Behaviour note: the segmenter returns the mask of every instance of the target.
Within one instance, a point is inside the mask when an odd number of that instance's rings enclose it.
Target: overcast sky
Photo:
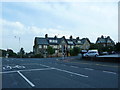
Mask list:
[[[3,49],[11,48],[12,49],[16,52],[18,52],[20,47],[23,47],[26,52],[32,51],[33,50],[34,38],[37,37],[44,37],[45,34],[48,34],[48,36],[53,37],[56,35],[61,38],[64,35],[67,39],[71,34],[73,38],[80,37],[80,39],[83,38],[89,38],[91,42],[95,43],[96,39],[102,35],[109,36],[116,42],[118,41],[118,0],[108,0],[105,2],[106,0],[102,0],[100,3],[99,0],[95,0],[95,2],[94,2],[90,0],[85,0],[85,2],[35,2],[2,2],[2,17],[0,17],[0,24],[2,25],[2,29],[0,29],[0,32],[2,32],[0,39],[0,41],[2,40],[2,45],[0,48]],[[20,38],[20,44],[19,41],[19,36]]]

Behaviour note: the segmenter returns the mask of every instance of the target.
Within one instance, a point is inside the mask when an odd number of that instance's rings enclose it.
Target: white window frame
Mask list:
[[[42,45],[39,45],[39,48],[42,48]]]

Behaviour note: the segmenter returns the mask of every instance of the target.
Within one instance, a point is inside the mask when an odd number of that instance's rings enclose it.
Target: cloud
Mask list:
[[[13,21],[9,21],[1,19],[0,20],[1,24],[2,23],[3,28],[4,32],[3,30],[3,35],[13,34],[14,35],[24,35],[28,34],[26,35],[30,34],[28,35],[32,34],[36,35],[43,36],[46,34],[51,35],[49,36],[54,36],[59,34],[59,37],[65,35],[67,37],[70,35],[72,35],[72,32],[70,31],[63,30],[63,27],[58,25],[58,26],[55,27],[57,28],[48,28],[44,27],[46,28],[42,28],[35,26],[27,26],[22,23],[18,21],[14,22]]]
[[[26,28],[21,22],[17,21],[16,22],[4,20],[5,19],[0,19],[1,25],[2,23],[3,31],[3,35],[6,34],[11,34],[9,33],[13,34],[22,35],[26,32]]]

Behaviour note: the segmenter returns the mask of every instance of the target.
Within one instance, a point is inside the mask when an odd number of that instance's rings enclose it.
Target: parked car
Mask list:
[[[86,53],[82,55],[85,57],[95,57],[99,56],[98,50],[90,50]]]

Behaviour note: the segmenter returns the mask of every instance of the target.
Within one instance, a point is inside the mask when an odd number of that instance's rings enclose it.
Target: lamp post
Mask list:
[[[64,59],[64,45],[62,45],[62,59]]]
[[[20,43],[21,45],[20,40],[22,38],[15,36],[13,37],[17,39],[18,38],[19,47],[17,48],[19,48],[18,51],[19,53],[20,49]]]

